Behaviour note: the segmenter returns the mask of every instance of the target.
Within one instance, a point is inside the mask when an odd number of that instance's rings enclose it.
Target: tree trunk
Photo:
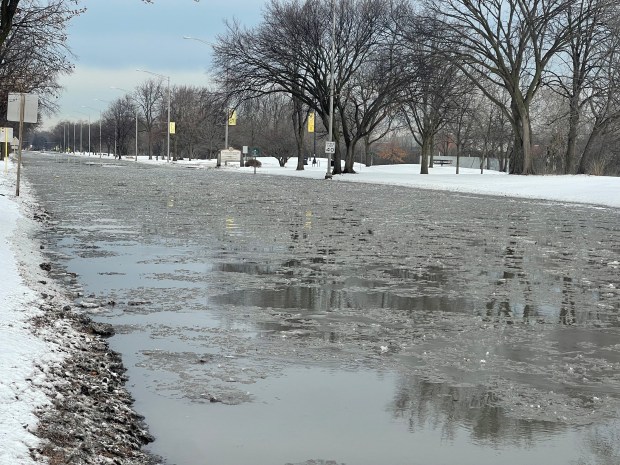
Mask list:
[[[604,129],[604,125],[597,122],[594,126],[591,132],[585,147],[577,170],[577,174],[587,174],[590,168],[592,157],[592,147],[594,143],[602,133]]]
[[[152,130],[151,128],[147,128],[147,136],[148,154],[149,158],[147,159],[152,160],[153,145],[152,138]]]
[[[580,117],[579,106],[579,96],[577,95],[570,98],[570,108],[569,125],[567,139],[567,146],[564,163],[564,174],[573,174],[575,170],[577,134]]]
[[[340,144],[337,143],[336,152],[334,153],[332,158],[333,166],[332,174],[342,174],[342,167],[341,163],[342,159],[340,155]]]
[[[357,144],[357,140],[353,140],[348,143],[347,150],[345,161],[345,165],[344,172],[345,173],[355,174],[356,172],[354,168],[355,154],[355,149]]]
[[[371,158],[370,143],[370,138],[371,137],[368,136],[364,137],[364,162],[367,167],[371,166],[372,164]]]
[[[429,160],[432,149],[433,143],[433,136],[423,136],[423,141],[421,155],[421,167],[420,174],[429,174]]]
[[[531,125],[529,113],[527,106],[523,102],[518,103],[513,100],[511,106],[513,117],[513,126],[515,137],[514,145],[510,163],[510,174],[520,174],[525,175],[534,174],[532,163]]]

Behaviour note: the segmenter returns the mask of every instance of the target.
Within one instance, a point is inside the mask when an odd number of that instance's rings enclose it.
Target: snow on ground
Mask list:
[[[24,281],[20,272],[19,266],[24,260],[32,262],[32,254],[24,249],[33,246],[27,243],[27,226],[22,224],[21,204],[15,200],[15,174],[12,163],[5,173],[5,167],[1,166],[0,183],[0,268],[1,272],[0,285],[0,463],[26,465],[34,463],[30,457],[29,448],[37,445],[37,439],[30,431],[34,430],[37,420],[34,414],[35,408],[46,403],[46,397],[40,389],[34,386],[44,381],[40,370],[35,369],[35,364],[40,364],[57,357],[52,354],[52,348],[32,333],[29,320],[39,312],[35,303],[39,296],[33,285]],[[29,263],[27,267],[34,268],[35,263]]]
[[[375,183],[475,194],[525,198],[589,204],[614,207],[620,207],[620,178],[582,175],[542,176],[515,176],[486,169],[482,175],[479,169],[461,168],[457,176],[455,166],[436,166],[429,169],[429,175],[420,175],[420,164],[366,166],[356,163],[355,168],[358,174],[336,175],[331,181]],[[280,167],[274,157],[259,157],[262,166],[256,170],[257,174],[282,175],[319,179],[325,179],[327,160],[317,158],[318,166],[306,165],[303,171],[296,171],[297,158],[290,158],[285,167]],[[170,163],[192,165],[196,167],[215,167],[215,160],[184,160]],[[225,169],[233,169],[243,172],[253,174],[254,168],[240,168],[229,164]],[[162,160],[149,160],[145,157],[139,157],[139,162],[154,163],[167,163]]]
[[[37,440],[30,432],[36,423],[35,408],[46,402],[45,394],[34,385],[41,385],[41,372],[36,367],[40,362],[58,357],[52,354],[52,347],[33,335],[28,321],[37,314],[36,302],[39,297],[35,284],[25,282],[18,265],[28,266],[30,272],[36,274],[37,256],[28,240],[27,228],[22,225],[24,219],[21,212],[25,207],[22,199],[28,196],[27,190],[22,186],[20,200],[15,197],[15,166],[11,161],[6,172],[3,162],[0,171],[0,269],[2,273],[0,286],[0,463],[27,465],[33,463],[29,455],[29,447],[33,447]],[[620,178],[585,176],[511,176],[493,171],[486,171],[481,175],[479,170],[461,168],[461,174],[456,175],[454,166],[433,167],[428,175],[419,175],[420,165],[397,165],[368,167],[356,164],[357,175],[335,175],[331,182],[356,182],[377,183],[478,194],[517,197],[620,207]],[[274,158],[261,157],[262,167],[255,171],[261,175],[285,175],[324,180],[326,169],[326,159],[318,159],[318,166],[307,165],[304,171],[296,171],[297,158],[291,158],[283,169]],[[214,159],[170,162],[202,169],[215,167]],[[254,168],[240,168],[230,165],[222,169],[254,174]],[[164,160],[149,160],[141,156],[138,162],[165,164]],[[49,154],[69,161],[75,155]],[[99,156],[81,154],[96,163]]]

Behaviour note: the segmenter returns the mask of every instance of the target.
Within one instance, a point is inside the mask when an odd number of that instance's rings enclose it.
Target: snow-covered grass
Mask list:
[[[32,464],[28,449],[36,444],[36,438],[30,433],[36,423],[35,408],[47,401],[41,389],[35,387],[41,383],[27,381],[42,375],[35,365],[54,358],[51,345],[34,336],[28,322],[38,312],[36,302],[39,297],[35,280],[27,283],[19,266],[27,267],[31,276],[36,275],[38,264],[34,244],[28,244],[28,227],[22,212],[25,207],[24,198],[28,199],[28,188],[21,188],[22,198],[15,198],[15,165],[11,162],[6,173],[2,162],[0,174],[0,268],[2,275],[0,282],[0,393],[0,464]],[[494,171],[486,171],[481,175],[479,170],[462,168],[457,176],[453,166],[433,167],[428,175],[419,175],[420,165],[400,165],[367,167],[356,164],[357,174],[334,176],[330,182],[357,182],[389,184],[417,188],[444,190],[468,193],[518,197],[620,207],[620,178],[584,176],[511,176]],[[307,165],[303,171],[296,171],[297,158],[290,159],[285,167],[279,167],[275,158],[261,157],[262,167],[256,170],[257,175],[284,175],[323,180],[326,172],[326,159],[318,159],[318,166]],[[215,160],[183,160],[171,164],[190,165],[198,169],[215,168]],[[48,154],[64,160],[75,156],[86,157],[97,163],[99,155],[84,155]],[[232,166],[219,168],[254,175],[254,168],[241,168]],[[138,163],[165,164],[165,160],[149,160],[145,157],[139,157]]]
[[[36,302],[40,295],[35,289],[35,284],[25,282],[19,266],[24,266],[36,272],[36,253],[31,253],[34,245],[27,242],[29,236],[27,232],[30,227],[20,211],[22,207],[15,197],[15,174],[12,163],[6,173],[3,162],[0,177],[0,323],[0,463],[26,465],[34,463],[30,457],[29,448],[37,445],[37,439],[32,433],[38,421],[34,414],[35,408],[46,403],[46,397],[40,387],[44,381],[41,370],[35,370],[35,364],[43,365],[59,357],[52,353],[52,346],[33,334],[29,321],[39,312]]]
[[[350,174],[333,176],[332,181],[341,182],[357,182],[387,184],[417,188],[440,190],[486,195],[514,197],[589,204],[614,207],[620,207],[620,178],[582,175],[542,176],[517,176],[486,169],[482,175],[479,169],[461,168],[457,176],[455,166],[436,166],[429,169],[429,175],[420,175],[420,164],[382,165],[369,167],[356,163],[355,168],[358,174]],[[256,174],[282,175],[318,179],[325,179],[327,160],[317,158],[318,166],[306,165],[303,171],[296,171],[297,158],[290,158],[285,167],[280,167],[274,157],[258,157],[262,164],[261,168],[256,169]],[[215,167],[215,160],[184,160],[170,163],[192,165],[198,168],[206,168]],[[254,168],[239,168],[238,164],[230,164],[220,169],[231,169],[250,174],[254,174]],[[139,157],[139,162],[164,164],[165,160],[149,160],[145,157]]]

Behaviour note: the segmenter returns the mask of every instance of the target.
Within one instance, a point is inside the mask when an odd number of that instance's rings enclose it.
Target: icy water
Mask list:
[[[618,408],[620,396],[620,210],[457,194],[392,187],[237,174],[233,171],[145,165],[94,158],[68,162],[66,156],[26,155],[24,175],[40,202],[52,214],[52,222],[41,238],[58,271],[84,310],[117,328],[110,345],[123,354],[136,404],[157,440],[148,448],[176,465],[392,464],[620,464]]]

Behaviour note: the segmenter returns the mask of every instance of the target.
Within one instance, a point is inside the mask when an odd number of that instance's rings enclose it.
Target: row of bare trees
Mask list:
[[[258,25],[248,28],[232,20],[214,46],[217,87],[213,89],[183,86],[171,90],[171,120],[177,123],[171,151],[175,157],[211,157],[222,147],[227,110],[236,107],[240,123],[230,131],[230,145],[253,147],[255,153],[273,155],[283,164],[290,156],[298,156],[298,169],[302,169],[305,156],[322,150],[314,150],[314,138],[306,132],[308,114],[316,112],[319,145],[333,116],[337,149],[333,173],[353,172],[358,155],[369,164],[371,152],[377,153],[386,135],[392,140],[407,135],[419,145],[422,173],[427,173],[437,153],[459,157],[466,155],[497,159],[501,168],[517,174],[544,173],[572,173],[619,174],[620,162],[616,141],[620,136],[619,74],[620,61],[616,50],[620,37],[616,2],[609,0],[493,0],[483,1],[443,0],[269,0]],[[132,153],[136,113],[138,118],[140,152],[156,157],[165,154],[166,96],[160,81],[149,81],[110,106],[101,116],[102,137],[107,147],[122,154]],[[331,97],[334,110],[330,116]]]
[[[133,154],[135,150],[136,118],[138,131],[138,153],[153,158],[165,157],[167,153],[167,88],[160,80],[150,79],[137,86],[131,93],[109,103],[101,113],[90,120],[91,151],[124,155]],[[203,87],[183,86],[171,86],[170,93],[171,109],[170,118],[175,124],[175,133],[171,135],[171,158],[214,158],[224,145],[227,108],[222,92]],[[268,98],[245,102],[237,110],[240,115],[238,125],[229,127],[229,145],[251,147],[256,153],[272,155],[285,163],[294,151],[294,136],[291,126],[291,108],[289,102],[281,96],[275,95]],[[63,151],[87,151],[86,143],[88,131],[87,119],[61,121],[48,131],[38,131],[34,145],[35,149],[55,149]]]
[[[467,148],[482,156],[495,155],[503,165],[509,157],[511,173],[525,174],[553,170],[560,173],[617,172],[620,164],[613,143],[620,133],[618,125],[618,43],[617,2],[606,0],[428,0],[413,2],[406,0],[271,0],[265,7],[261,23],[250,28],[233,21],[214,47],[219,83],[234,105],[276,94],[286,96],[291,103],[294,134],[301,135],[308,112],[315,111],[326,127],[329,119],[331,46],[334,42],[334,119],[339,147],[333,172],[340,172],[340,157],[344,158],[344,172],[353,172],[353,162],[358,143],[366,144],[391,131],[408,129],[422,149],[422,173],[426,173],[434,152],[449,138],[449,148],[460,154]],[[302,145],[298,143],[297,154],[301,155]]]

